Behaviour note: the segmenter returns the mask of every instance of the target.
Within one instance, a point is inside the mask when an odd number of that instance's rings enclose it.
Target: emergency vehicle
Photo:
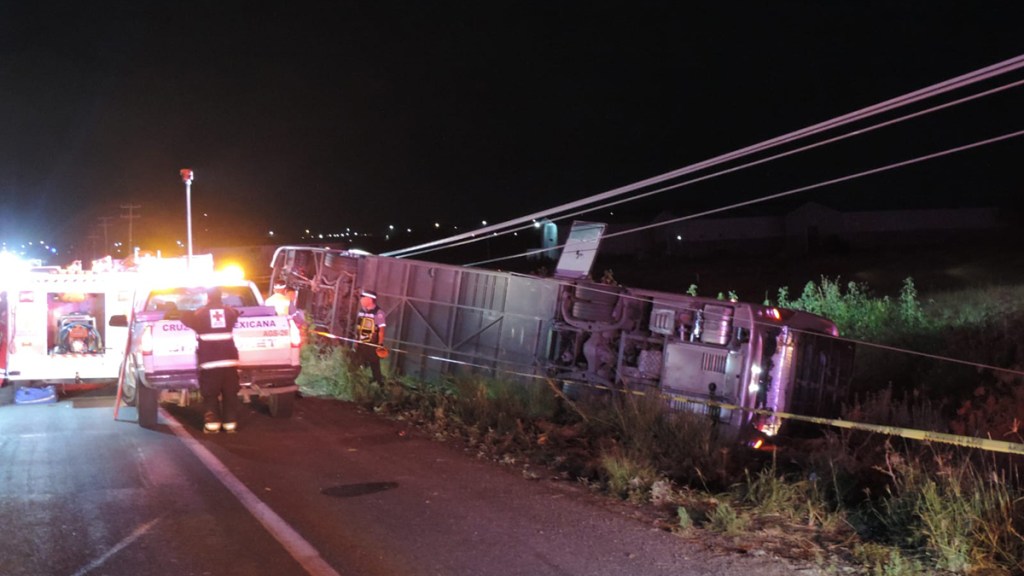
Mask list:
[[[84,270],[77,264],[67,267],[37,267],[8,271],[0,283],[0,370],[6,383],[21,385],[41,385],[48,384],[77,385],[116,380],[124,355],[128,334],[127,329],[107,326],[111,315],[130,313],[139,274],[112,269]]]
[[[129,333],[127,327],[110,326],[111,316],[130,315],[137,294],[147,294],[149,287],[185,270],[189,267],[213,270],[212,255],[194,256],[191,263],[180,257],[164,258],[143,253],[124,260],[114,260],[110,256],[92,262],[90,269],[85,270],[78,261],[67,267],[41,266],[5,261],[5,272],[0,280],[0,371],[5,385],[38,386],[57,384],[66,387],[111,383],[117,380],[125,355]]]

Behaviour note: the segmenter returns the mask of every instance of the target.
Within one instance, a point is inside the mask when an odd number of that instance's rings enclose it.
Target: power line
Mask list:
[[[701,182],[789,156],[870,132],[987,96],[1012,88],[1024,85],[1024,80],[1019,80],[988,90],[870,126],[856,130],[818,142],[701,176],[679,183],[649,191],[623,199],[613,200],[600,205],[568,213],[553,219],[553,221],[559,221],[590,212],[611,207],[682,187]],[[415,256],[444,249],[461,246],[482,240],[489,237],[475,237],[471,239],[404,254],[405,257]],[[529,229],[533,225],[526,225],[516,228],[511,228],[501,234],[507,234]]]
[[[400,257],[409,253],[478,237],[486,237],[510,227],[532,222],[562,212],[579,208],[657,184],[790,142],[861,120],[954,90],[968,86],[1024,67],[1024,54],[995,64],[868,107],[725,154],[629,185],[613,189],[596,195],[470,232],[398,250],[387,252],[381,255]]]
[[[799,193],[907,166],[948,155],[999,142],[1024,135],[1024,129],[1010,133],[965,145],[855,173],[829,180],[717,208],[665,221],[637,227],[614,233],[604,235],[604,239],[643,231],[684,221],[761,203],[793,195]],[[528,252],[471,263],[465,266],[475,266],[522,257],[531,254]],[[662,191],[680,187],[688,183],[684,182],[666,187]],[[564,244],[552,247],[550,249],[565,248]]]

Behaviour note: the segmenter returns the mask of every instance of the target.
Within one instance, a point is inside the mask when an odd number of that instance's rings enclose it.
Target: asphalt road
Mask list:
[[[518,469],[481,461],[451,445],[421,436],[416,430],[340,402],[311,398],[301,399],[291,420],[274,420],[257,404],[243,411],[238,434],[201,435],[199,410],[165,405],[158,430],[141,429],[134,422],[134,409],[122,408],[115,422],[112,397],[88,396],[40,406],[0,405],[0,575],[34,575],[333,575],[749,575],[818,574],[818,569],[793,565],[774,558],[719,553],[650,525],[621,507],[574,484],[560,481],[526,479]]]

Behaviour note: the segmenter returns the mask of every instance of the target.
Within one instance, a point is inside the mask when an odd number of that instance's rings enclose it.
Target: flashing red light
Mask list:
[[[765,310],[765,316],[770,319],[776,321],[782,321],[782,316],[781,311],[777,308],[772,307]]]

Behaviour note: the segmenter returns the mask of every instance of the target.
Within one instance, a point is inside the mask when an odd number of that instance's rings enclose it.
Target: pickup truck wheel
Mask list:
[[[158,408],[160,392],[146,386],[137,386],[137,396],[138,404],[137,408],[139,425],[145,428],[155,428],[158,421]]]
[[[292,416],[295,396],[294,392],[286,392],[288,393],[270,394],[267,398],[267,403],[271,416],[277,418],[288,418]]]
[[[138,392],[138,384],[135,370],[133,366],[130,365],[125,368],[124,381],[122,385],[122,401],[128,406],[135,406],[137,402]]]

